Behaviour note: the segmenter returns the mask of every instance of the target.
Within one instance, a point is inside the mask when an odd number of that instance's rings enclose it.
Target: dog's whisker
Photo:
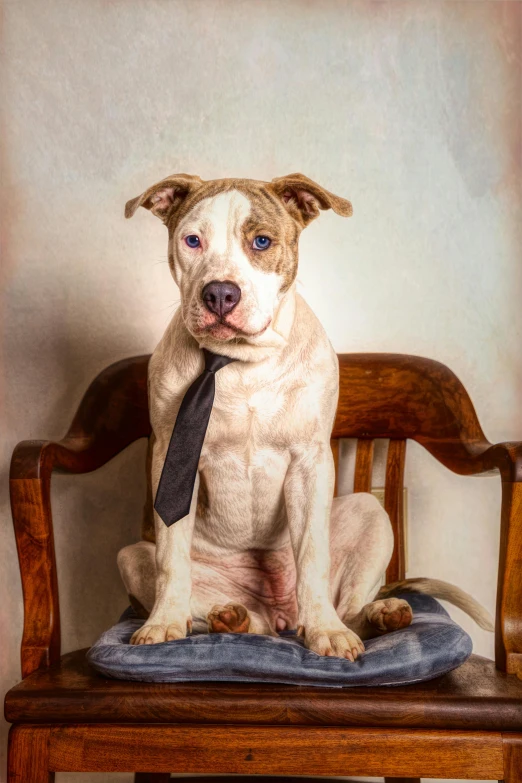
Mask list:
[[[158,312],[164,312],[165,310],[174,308],[177,305],[179,305],[181,300],[177,300],[169,304],[164,307],[159,309]]]

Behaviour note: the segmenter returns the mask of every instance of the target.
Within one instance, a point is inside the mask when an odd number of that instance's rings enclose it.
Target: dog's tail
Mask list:
[[[447,601],[467,613],[483,630],[494,631],[493,619],[489,613],[481,604],[465,591],[456,586],[444,581],[428,578],[412,578],[384,585],[377,594],[376,599],[386,598],[401,592],[410,592],[424,594]]]

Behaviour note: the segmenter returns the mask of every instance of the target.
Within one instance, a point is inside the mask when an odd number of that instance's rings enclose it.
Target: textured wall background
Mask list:
[[[521,267],[521,5],[517,2],[372,2],[279,0],[62,1],[3,0],[3,126],[1,131],[3,256],[2,493],[0,600],[3,653],[0,659],[1,686],[6,689],[19,679],[18,649],[22,624],[20,584],[5,485],[11,449],[20,438],[61,437],[88,382],[107,364],[122,357],[152,350],[176,307],[177,294],[166,267],[166,233],[162,225],[144,211],[127,224],[122,216],[125,201],[168,173],[187,171],[208,178],[234,175],[266,179],[299,170],[354,202],[354,216],[349,222],[326,213],[302,235],[299,288],[321,318],[337,351],[395,351],[427,355],[448,364],[467,386],[490,440],[522,438]],[[65,650],[89,645],[126,604],[115,566],[117,548],[138,537],[143,491],[144,444],[138,443],[97,474],[72,479],[57,476],[53,488]],[[499,483],[495,478],[466,479],[451,475],[415,446],[409,449],[410,575],[435,576],[457,582],[493,610],[497,567]],[[477,652],[492,655],[492,639],[454,611],[474,637]],[[103,777],[129,781],[130,775]],[[63,783],[77,776],[58,775]]]

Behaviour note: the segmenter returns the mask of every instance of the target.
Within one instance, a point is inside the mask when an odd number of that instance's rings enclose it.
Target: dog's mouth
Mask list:
[[[216,319],[216,321],[198,330],[198,334],[210,334],[214,339],[223,340],[228,340],[232,338],[246,338],[251,339],[259,336],[264,333],[271,323],[270,317],[262,329],[255,332],[250,332],[240,328],[228,322],[225,317]]]

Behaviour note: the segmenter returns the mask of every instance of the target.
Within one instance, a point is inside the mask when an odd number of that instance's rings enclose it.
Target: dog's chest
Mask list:
[[[209,468],[217,459],[221,464],[224,458],[251,468],[260,467],[269,468],[270,458],[282,457],[288,440],[287,399],[285,392],[280,387],[266,385],[261,388],[233,390],[225,389],[217,391],[201,456],[200,469]]]
[[[199,464],[200,484],[198,516],[208,522],[204,527],[204,536],[221,545],[243,550],[269,545],[280,533],[284,518],[283,486],[290,459],[284,422],[286,408],[285,393],[276,385],[250,389],[237,385],[231,388],[218,388]]]
[[[217,376],[215,398],[203,449],[204,458],[216,453],[221,458],[226,451],[255,463],[257,454],[270,452],[281,455],[286,451],[295,439],[297,430],[302,426],[304,416],[309,415],[301,410],[300,399],[306,388],[305,384],[291,372],[283,372],[280,367],[276,369],[268,368],[264,373],[261,368],[239,369],[234,372]]]

